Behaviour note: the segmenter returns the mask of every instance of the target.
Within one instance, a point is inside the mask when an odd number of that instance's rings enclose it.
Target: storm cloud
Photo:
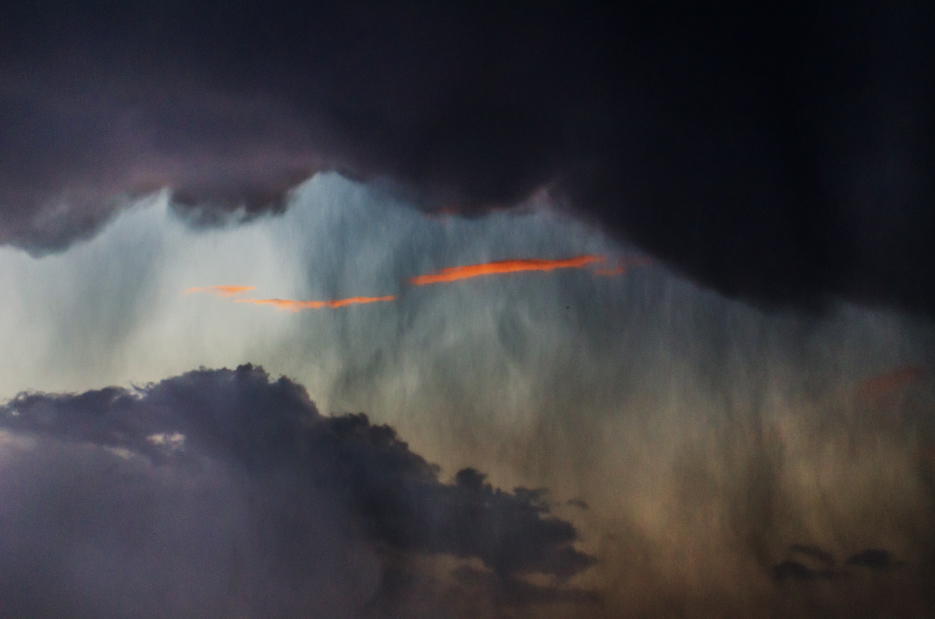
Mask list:
[[[232,370],[198,370],[134,389],[111,388],[72,395],[23,394],[0,408],[3,442],[0,464],[3,493],[0,574],[0,608],[6,617],[50,613],[56,616],[230,616],[230,612],[269,616],[369,616],[371,607],[414,602],[397,573],[451,581],[449,588],[474,589],[471,578],[413,567],[417,561],[448,557],[464,560],[479,587],[504,590],[502,603],[525,605],[552,601],[594,604],[594,594],[561,584],[593,564],[594,558],[575,549],[575,526],[552,515],[544,491],[516,488],[512,493],[493,488],[475,469],[460,470],[451,484],[439,481],[439,469],[408,449],[389,426],[372,425],[364,414],[322,417],[301,386],[283,377],[273,381],[262,369],[248,365]],[[551,585],[523,584],[523,575],[549,576]]]
[[[0,615],[19,617],[621,617],[915,617],[935,610],[935,360],[932,175],[935,152],[935,9],[920,3],[735,3],[679,9],[512,3],[363,2],[330,7],[299,3],[13,0],[0,6],[0,347],[0,456]]]
[[[302,3],[113,2],[73,3],[48,0],[5,3],[0,28],[0,240],[41,254],[93,233],[119,206],[118,197],[171,186],[177,205],[195,222],[242,219],[267,210],[282,212],[289,189],[318,170],[331,169],[388,186],[427,206],[469,213],[541,199],[604,227],[708,286],[761,303],[821,307],[835,297],[926,312],[935,311],[935,297],[925,282],[935,274],[932,170],[935,159],[935,9],[922,2],[731,3],[715,6],[598,8],[563,2],[424,6],[413,2],[343,4],[339,7]]]

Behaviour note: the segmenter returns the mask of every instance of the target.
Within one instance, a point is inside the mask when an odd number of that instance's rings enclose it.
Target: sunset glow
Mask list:
[[[245,292],[257,289],[253,286],[219,285],[220,286],[196,287],[192,287],[184,290],[183,294],[188,294],[198,292],[205,292],[223,297],[230,297]]]
[[[602,262],[606,259],[600,256],[588,255],[583,255],[571,258],[556,260],[534,259],[522,259],[504,260],[478,264],[445,268],[437,272],[414,277],[410,279],[410,284],[419,285],[447,282],[487,275],[502,274],[527,271],[550,271],[555,269],[572,268],[581,268],[589,264]]]
[[[628,260],[625,258],[620,258],[614,268],[598,268],[593,271],[594,275],[601,276],[614,276],[626,274],[629,269],[633,267],[648,266],[652,262],[647,258],[639,258],[632,260]]]
[[[390,301],[395,300],[395,295],[389,295],[378,297],[355,297],[337,300],[317,301],[298,301],[294,300],[273,298],[269,299],[242,299],[233,301],[236,303],[249,303],[259,305],[271,305],[281,310],[293,312],[297,312],[304,309],[339,308],[351,305]]]

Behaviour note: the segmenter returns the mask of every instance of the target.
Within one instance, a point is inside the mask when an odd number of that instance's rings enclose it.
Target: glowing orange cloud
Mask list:
[[[394,295],[378,297],[354,297],[345,299],[322,301],[300,301],[274,298],[270,299],[241,299],[233,301],[236,303],[249,303],[259,305],[272,305],[278,309],[293,312],[297,312],[304,309],[338,308],[353,305],[396,300]]]
[[[648,266],[651,262],[648,258],[640,258],[632,260],[627,260],[625,257],[618,260],[617,265],[613,268],[598,268],[593,271],[594,275],[601,276],[615,276],[625,274],[630,267]]]
[[[192,287],[187,289],[182,293],[187,294],[198,292],[205,292],[217,295],[223,297],[230,297],[239,294],[243,292],[255,290],[254,286],[221,285],[219,286],[197,287]]]
[[[889,372],[872,377],[862,382],[857,390],[858,395],[865,398],[882,398],[892,394],[901,387],[922,378],[924,371],[921,366],[913,365],[901,367]]]
[[[572,258],[559,260],[527,259],[504,260],[472,265],[445,268],[437,272],[418,276],[411,278],[410,282],[415,285],[422,285],[460,280],[479,276],[527,271],[548,271],[565,268],[581,268],[590,263],[603,262],[604,258],[600,256],[584,255]]]

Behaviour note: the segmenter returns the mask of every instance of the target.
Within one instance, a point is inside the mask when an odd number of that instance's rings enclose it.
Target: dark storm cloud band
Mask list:
[[[834,295],[932,312],[935,293],[919,283],[935,276],[935,182],[935,39],[935,8],[926,3],[734,3],[716,7],[598,8],[571,3],[442,5],[428,10],[419,2],[357,3],[330,8],[283,1],[218,7],[208,3],[73,3],[51,0],[5,3],[0,25],[0,241],[40,251],[59,248],[94,230],[116,207],[111,198],[167,186],[196,222],[283,209],[285,191],[317,170],[338,169],[361,178],[390,178],[416,201],[452,205],[461,213],[517,204],[545,186],[553,199],[720,291],[768,303],[819,303]]]

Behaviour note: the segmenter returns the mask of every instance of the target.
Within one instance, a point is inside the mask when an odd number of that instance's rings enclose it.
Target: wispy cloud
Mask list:
[[[249,303],[259,305],[271,305],[279,309],[287,311],[296,312],[305,309],[339,308],[351,305],[392,301],[396,299],[395,295],[389,295],[377,297],[353,297],[344,299],[320,301],[301,301],[275,298],[265,299],[240,299],[233,301],[236,303]]]
[[[183,294],[189,294],[197,292],[204,292],[223,297],[230,297],[245,292],[251,291],[257,289],[253,286],[221,285],[216,286],[198,287],[191,287],[183,291]]]
[[[598,268],[593,271],[594,275],[601,276],[614,276],[626,274],[629,269],[633,267],[646,266],[651,265],[651,259],[643,257],[641,258],[630,259],[623,257],[618,260],[616,265],[612,268]]]
[[[602,256],[586,255],[565,259],[554,260],[538,259],[516,259],[496,261],[485,263],[445,268],[436,272],[417,276],[410,279],[410,283],[418,286],[437,283],[448,282],[480,276],[528,271],[550,271],[555,269],[574,268],[581,268],[589,264],[602,262],[606,259]]]

